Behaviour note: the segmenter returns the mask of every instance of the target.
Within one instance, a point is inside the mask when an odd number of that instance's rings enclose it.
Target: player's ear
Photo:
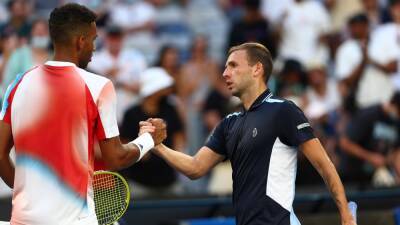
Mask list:
[[[252,69],[253,69],[253,76],[256,77],[263,76],[263,67],[261,63],[260,62],[256,62],[258,63],[255,63]]]
[[[86,38],[84,37],[86,36],[81,35],[77,37],[76,43],[78,52],[80,52],[83,48],[84,50]]]

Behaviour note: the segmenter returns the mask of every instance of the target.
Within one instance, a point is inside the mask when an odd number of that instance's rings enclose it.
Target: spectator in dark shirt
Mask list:
[[[260,0],[244,0],[244,6],[245,12],[243,18],[235,23],[232,27],[229,37],[229,47],[240,44],[244,42],[258,42],[266,46],[270,51],[274,59],[276,55],[276,47],[274,37],[271,26],[268,22],[262,15],[260,11]]]
[[[397,92],[392,98],[390,102],[373,106],[363,109],[350,121],[346,134],[341,138],[340,142],[342,150],[349,155],[345,170],[346,172],[345,176],[352,181],[361,181],[363,184],[373,178],[374,186],[391,186],[399,183],[400,167],[400,92]]]
[[[0,33],[5,33],[14,32],[20,37],[21,37],[22,44],[26,43],[31,30],[31,25],[29,21],[29,15],[31,14],[32,8],[32,3],[28,0],[10,0],[7,5],[8,9],[11,13],[10,19],[4,24],[0,25]]]
[[[139,122],[153,117],[162,118],[168,125],[167,132],[170,134],[164,143],[177,147],[175,149],[182,151],[184,146],[184,136],[183,125],[175,106],[173,97],[170,95],[173,82],[173,78],[167,74],[165,70],[161,68],[149,68],[141,76],[141,84],[140,95],[143,99],[141,104],[128,109],[124,116],[121,129],[121,137],[129,141],[132,137],[136,137],[139,131]],[[167,163],[157,156],[153,154],[149,154],[139,162],[124,171],[124,173],[134,184],[133,194],[139,197],[159,197],[171,195],[176,193],[178,189],[177,177],[175,172]]]

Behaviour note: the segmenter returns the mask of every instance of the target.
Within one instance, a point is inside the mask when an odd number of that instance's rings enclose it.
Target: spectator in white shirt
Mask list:
[[[328,49],[322,42],[323,38],[330,30],[331,26],[329,14],[322,4],[321,2],[308,0],[296,0],[290,8],[286,11],[286,15],[282,22],[281,31],[280,59],[285,60],[291,58],[299,61],[304,65],[308,65],[314,58],[320,58],[324,63],[328,60],[329,54]]]
[[[369,37],[369,20],[366,14],[360,13],[352,16],[348,21],[348,30],[351,37],[340,45],[337,52],[335,61],[336,65],[335,70],[337,79],[338,79],[343,102],[343,107],[346,112],[352,113],[357,110],[357,105],[355,101],[355,97],[358,89],[358,85],[362,77],[366,72],[368,68],[368,57],[367,53]]]
[[[395,90],[396,89],[400,89],[400,77],[398,74],[398,64],[400,57],[400,43],[399,39],[400,35],[400,0],[392,0],[390,3],[390,10],[393,21],[392,23],[388,23],[377,27],[372,34],[368,50],[369,63],[373,65],[370,72],[367,72],[361,79],[358,93],[356,97],[358,104],[362,107],[366,107],[371,105],[389,101]]]

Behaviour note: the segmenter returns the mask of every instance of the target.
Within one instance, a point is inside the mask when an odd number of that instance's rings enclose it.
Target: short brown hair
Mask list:
[[[268,81],[271,74],[272,73],[273,65],[271,54],[269,50],[263,45],[259,43],[252,42],[248,42],[240,45],[234,46],[229,49],[228,55],[229,55],[234,52],[240,50],[245,50],[247,54],[249,63],[253,66],[255,64],[259,62],[262,64],[264,71],[264,77],[266,82]]]

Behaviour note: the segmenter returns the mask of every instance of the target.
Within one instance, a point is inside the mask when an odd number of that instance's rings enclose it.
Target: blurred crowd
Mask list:
[[[88,66],[88,70],[105,76],[112,80],[116,89],[118,106],[117,115],[122,139],[128,141],[136,137],[138,132],[138,122],[149,117],[160,117],[167,121],[169,136],[165,143],[177,150],[193,155],[203,144],[209,133],[224,116],[233,111],[242,109],[238,100],[230,95],[221,76],[229,47],[248,41],[263,43],[271,52],[275,61],[273,74],[268,87],[277,95],[291,100],[302,108],[345,182],[353,184],[360,188],[375,187],[392,187],[400,184],[400,49],[400,0],[58,0],[0,0],[0,87],[2,94],[18,74],[51,58],[52,52],[47,23],[48,15],[54,7],[69,2],[74,2],[86,5],[98,14],[98,37],[96,41],[96,50]],[[189,181],[179,175],[157,156],[149,154],[137,164],[122,172],[142,195],[167,195],[179,193],[203,194],[210,192],[229,192],[231,174],[224,163],[206,178],[196,181]],[[304,157],[299,155],[298,184],[313,184],[320,179]]]

